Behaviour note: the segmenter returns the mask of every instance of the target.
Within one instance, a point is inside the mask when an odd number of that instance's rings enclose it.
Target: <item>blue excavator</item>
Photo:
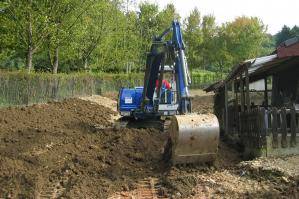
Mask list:
[[[191,80],[185,54],[185,46],[179,22],[175,20],[170,27],[165,30],[161,35],[154,37],[150,51],[147,56],[144,83],[143,87],[127,88],[123,88],[119,91],[118,110],[121,116],[132,118],[138,122],[142,123],[148,120],[161,120],[161,117],[167,117],[171,120],[168,130],[169,138],[164,150],[164,156],[173,164],[181,164],[209,162],[214,162],[217,154],[219,139],[219,124],[215,115],[211,114],[198,114],[192,113],[191,98],[189,88],[191,84]]]

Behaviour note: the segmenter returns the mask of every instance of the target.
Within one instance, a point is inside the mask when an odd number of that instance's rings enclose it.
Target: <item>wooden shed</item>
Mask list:
[[[293,154],[299,154],[299,39],[297,37],[284,42],[270,55],[245,61],[235,66],[225,80],[213,84],[204,90],[215,92],[215,113],[220,121],[222,133],[228,140],[239,142],[244,146],[246,155],[255,156],[269,156]]]

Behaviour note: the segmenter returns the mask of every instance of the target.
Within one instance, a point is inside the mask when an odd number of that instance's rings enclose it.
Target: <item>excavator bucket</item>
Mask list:
[[[215,161],[218,149],[219,139],[219,124],[218,120],[216,116],[212,114],[192,114],[188,115],[179,115],[173,116],[171,122],[169,130],[170,137],[168,142],[164,151],[167,155],[169,160],[173,165],[180,164],[212,163]]]

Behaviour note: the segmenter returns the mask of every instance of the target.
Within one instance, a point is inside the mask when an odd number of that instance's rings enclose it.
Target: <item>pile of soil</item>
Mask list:
[[[0,109],[0,198],[36,198],[40,197],[55,198],[63,197],[74,198],[131,198],[150,193],[157,198],[278,198],[299,198],[299,180],[293,176],[298,176],[298,155],[284,160],[290,162],[294,162],[293,167],[285,166],[283,158],[278,167],[289,170],[289,176],[283,172],[278,172],[270,165],[277,164],[277,161],[260,159],[256,161],[243,162],[240,153],[221,141],[217,160],[215,165],[189,165],[170,167],[162,161],[162,152],[167,135],[159,130],[150,128],[146,129],[120,128],[113,124],[113,119],[118,114],[113,110],[115,102],[105,98],[93,96],[86,100],[71,99],[60,102],[54,102],[26,107]],[[193,111],[200,113],[211,113],[213,108],[213,95],[200,95],[193,98]],[[267,165],[268,170],[262,173],[260,165]]]
[[[154,129],[114,129],[110,121],[111,116],[115,114],[111,109],[87,101],[76,99],[65,100],[65,101],[19,108],[12,108],[0,109],[0,198],[26,198],[47,197],[56,198],[60,197],[81,198],[104,198],[116,191],[132,189],[135,182],[149,176],[154,176],[160,173],[161,147],[164,141],[161,133]]]
[[[198,96],[200,95],[195,95],[192,99],[192,111],[198,113],[202,114],[213,113],[213,95],[209,94],[205,94],[205,95]]]

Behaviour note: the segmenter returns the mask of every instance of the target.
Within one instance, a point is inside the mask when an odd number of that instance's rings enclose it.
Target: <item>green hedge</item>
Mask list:
[[[193,71],[191,76],[192,82],[191,88],[201,88],[205,87],[210,84],[214,82],[218,81],[224,78],[225,76],[225,74],[208,71],[203,71],[203,70],[201,71]]]

